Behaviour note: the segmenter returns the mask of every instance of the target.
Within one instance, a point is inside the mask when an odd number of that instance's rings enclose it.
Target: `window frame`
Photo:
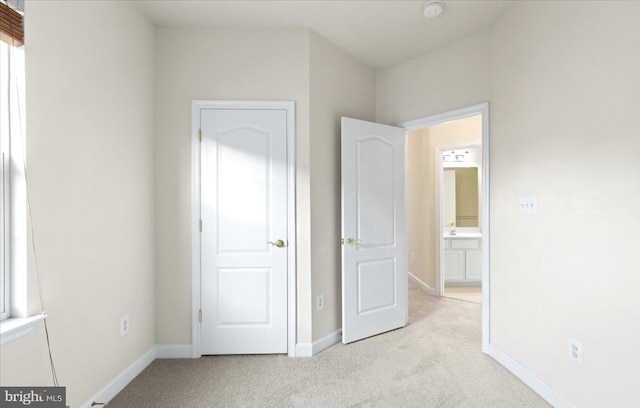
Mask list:
[[[0,104],[0,246],[0,323],[15,318],[28,318],[27,281],[27,232],[26,181],[24,171],[25,149],[24,142],[26,127],[24,112],[25,108],[25,80],[26,70],[24,45],[11,44],[0,40]]]
[[[11,317],[11,277],[12,273],[11,262],[11,133],[11,101],[12,97],[11,72],[12,47],[8,44],[0,41],[0,53],[3,57],[0,62],[0,118],[2,122],[0,126],[0,251],[0,322]]]

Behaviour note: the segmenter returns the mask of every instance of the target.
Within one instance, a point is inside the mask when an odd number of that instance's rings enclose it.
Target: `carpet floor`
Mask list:
[[[482,287],[453,287],[445,286],[445,291],[444,296],[448,298],[456,299],[469,302],[480,304],[482,303]]]
[[[295,407],[435,407],[450,408],[467,407],[516,408],[550,407],[546,402],[495,361],[481,352],[481,306],[473,303],[429,296],[410,282],[409,291],[410,305],[408,325],[404,328],[347,345],[338,344],[311,358],[292,358],[282,355],[231,356],[209,356],[198,359],[156,360],[108,404],[109,408],[130,408]]]

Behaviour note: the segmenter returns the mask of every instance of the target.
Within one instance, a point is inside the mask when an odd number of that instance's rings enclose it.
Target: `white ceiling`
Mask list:
[[[281,1],[261,0],[253,1],[183,0],[146,0],[138,2],[140,8],[159,26],[192,27],[297,28],[310,28],[362,62],[375,69],[391,67],[453,42],[492,25],[511,5],[510,1],[464,1],[444,0],[444,14],[434,19],[428,19],[423,16],[422,9],[424,1],[406,0],[377,1],[357,0],[310,1],[298,0]]]

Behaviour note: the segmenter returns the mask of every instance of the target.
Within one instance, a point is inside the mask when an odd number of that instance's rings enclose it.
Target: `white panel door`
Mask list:
[[[342,248],[342,320],[343,342],[348,343],[404,326],[408,318],[408,309],[405,210],[405,133],[404,129],[342,117],[342,230],[344,242]]]
[[[287,353],[287,181],[286,110],[247,110],[202,109],[201,114],[201,214],[203,226],[201,236],[201,301],[202,307],[201,346],[202,354],[238,354]],[[282,240],[282,246],[273,245],[278,240]]]

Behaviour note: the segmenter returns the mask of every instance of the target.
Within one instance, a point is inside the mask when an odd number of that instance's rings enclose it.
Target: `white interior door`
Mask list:
[[[201,339],[201,354],[238,354],[287,353],[287,123],[285,110],[233,109],[202,109],[200,114],[202,138],[201,147],[201,305],[202,310]]]
[[[343,342],[348,343],[404,326],[408,320],[407,261],[405,214],[405,129],[348,118],[342,118],[342,230],[343,236],[342,297],[343,313],[342,320]]]

